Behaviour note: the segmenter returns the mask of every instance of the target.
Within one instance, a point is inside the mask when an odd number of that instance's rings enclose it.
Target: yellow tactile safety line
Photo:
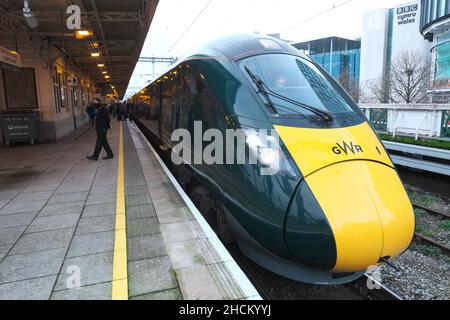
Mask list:
[[[127,261],[126,230],[126,216],[125,199],[124,176],[123,141],[123,132],[122,121],[120,124],[120,138],[119,147],[118,168],[116,210],[115,239],[114,244],[113,278],[112,285],[112,300],[128,300],[128,284]]]

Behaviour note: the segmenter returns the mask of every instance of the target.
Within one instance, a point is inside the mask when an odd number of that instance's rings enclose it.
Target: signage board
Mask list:
[[[21,140],[30,140],[34,141],[37,137],[37,128],[38,122],[37,113],[30,113],[26,114],[0,114],[0,125],[2,129],[4,139],[8,141]]]
[[[397,7],[396,11],[397,15],[396,17],[398,26],[399,25],[409,24],[417,22],[415,20],[420,18],[418,10],[418,3],[414,3],[416,4],[404,5],[406,6]]]
[[[0,47],[0,61],[5,63],[21,67],[21,58],[20,54],[17,53],[1,46]]]

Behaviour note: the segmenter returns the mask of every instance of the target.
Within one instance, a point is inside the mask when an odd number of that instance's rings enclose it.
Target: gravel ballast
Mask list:
[[[395,265],[401,270],[397,271],[392,268],[385,265],[381,266],[381,282],[403,298],[409,300],[446,300],[450,299],[450,259],[444,255],[429,256],[419,252],[420,246],[413,245],[412,247],[394,261]]]

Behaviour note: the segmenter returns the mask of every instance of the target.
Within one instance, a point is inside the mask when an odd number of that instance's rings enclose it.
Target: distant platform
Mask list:
[[[421,146],[417,145],[394,142],[387,141],[383,141],[385,148],[392,153],[392,152],[396,152],[396,154],[391,155],[392,161],[397,165],[419,170],[421,170],[447,176],[450,176],[450,155],[450,151],[446,150]]]

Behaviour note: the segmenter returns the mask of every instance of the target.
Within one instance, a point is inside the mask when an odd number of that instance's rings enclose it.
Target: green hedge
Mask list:
[[[420,139],[416,141],[414,137],[406,137],[398,136],[394,138],[390,134],[382,133],[378,133],[381,139],[383,140],[402,143],[409,144],[418,145],[428,147],[441,149],[450,150],[450,141],[441,140],[425,139]]]

